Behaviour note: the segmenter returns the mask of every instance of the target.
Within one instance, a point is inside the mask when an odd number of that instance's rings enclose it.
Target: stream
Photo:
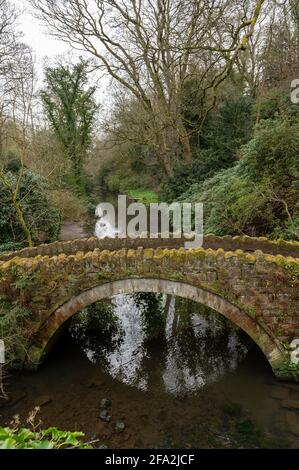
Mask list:
[[[96,440],[99,447],[124,448],[286,448],[299,448],[299,384],[277,382],[264,355],[250,338],[218,313],[199,304],[179,298],[151,294],[117,295],[89,307],[75,316],[47,359],[37,372],[10,373],[8,384],[9,401],[0,400],[0,425],[9,424],[17,414],[23,426],[31,410],[37,405],[40,409],[37,417],[43,427],[54,426],[62,429],[84,431],[88,440]],[[62,230],[62,239],[85,235],[84,228],[69,224]]]

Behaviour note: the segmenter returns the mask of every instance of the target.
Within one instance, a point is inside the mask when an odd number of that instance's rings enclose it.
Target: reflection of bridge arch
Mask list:
[[[100,300],[122,294],[131,294],[139,292],[145,292],[158,293],[180,297],[196,301],[217,311],[244,331],[257,343],[268,359],[271,365],[280,358],[282,353],[279,348],[275,340],[265,331],[257,327],[256,322],[247,314],[227,300],[214,293],[202,289],[182,282],[162,279],[135,278],[131,279],[124,279],[97,286],[81,293],[67,302],[56,310],[39,332],[35,339],[35,343],[39,344],[40,358],[35,354],[34,361],[42,362],[43,358],[48,352],[59,331],[68,320],[74,315],[86,307]],[[30,360],[30,350],[29,352],[29,362]]]

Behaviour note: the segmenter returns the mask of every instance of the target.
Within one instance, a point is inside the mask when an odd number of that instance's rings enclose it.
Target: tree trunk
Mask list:
[[[21,207],[15,196],[13,196],[12,201],[16,211],[18,219],[22,228],[22,229],[27,241],[27,243],[29,247],[33,247],[33,243],[31,234],[29,229],[25,221],[23,212]]]
[[[191,154],[190,140],[188,135],[187,135],[183,138],[182,142],[183,146],[183,157],[185,162],[189,164],[191,164],[192,161]]]

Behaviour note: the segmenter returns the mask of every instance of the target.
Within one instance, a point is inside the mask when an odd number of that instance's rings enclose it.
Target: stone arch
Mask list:
[[[196,301],[213,309],[231,321],[248,334],[249,337],[256,343],[267,358],[275,374],[277,375],[277,371],[284,358],[284,354],[276,340],[265,328],[260,325],[243,310],[226,299],[210,291],[197,287],[185,282],[162,279],[138,278],[127,278],[102,284],[80,293],[58,308],[41,327],[32,342],[25,361],[25,368],[30,369],[35,369],[42,363],[44,358],[50,350],[53,340],[57,333],[70,318],[84,308],[100,300],[122,294],[131,294],[139,292],[144,292],[159,293],[177,296]]]

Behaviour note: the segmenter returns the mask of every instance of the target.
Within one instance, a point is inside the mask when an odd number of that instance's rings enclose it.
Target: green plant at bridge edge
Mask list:
[[[277,371],[279,375],[283,380],[284,376],[289,377],[290,375],[293,377],[294,381],[299,382],[299,363],[297,364],[296,364],[292,362],[284,361],[277,369]]]
[[[45,430],[35,431],[26,428],[14,429],[7,427],[0,427],[0,449],[74,449],[78,448],[83,449],[89,449],[93,448],[92,445],[82,443],[82,441],[84,434],[80,432],[61,431],[54,427],[49,428]]]

